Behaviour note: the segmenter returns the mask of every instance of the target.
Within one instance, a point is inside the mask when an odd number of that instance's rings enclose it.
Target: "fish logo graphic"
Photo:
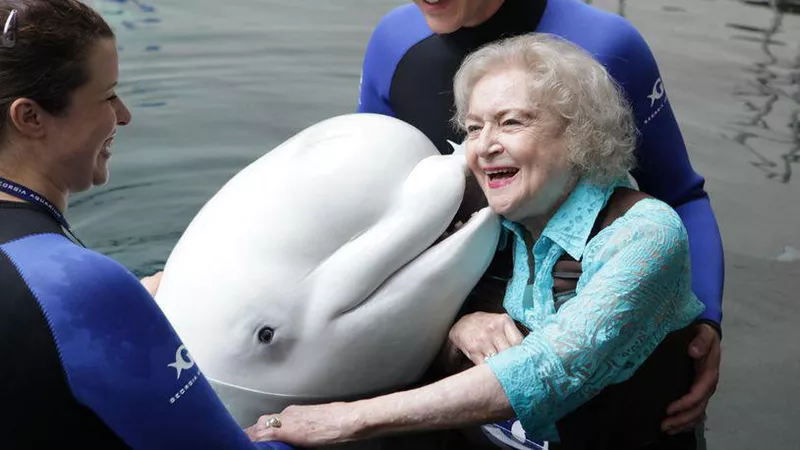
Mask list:
[[[665,92],[663,84],[661,78],[658,78],[655,83],[651,94],[646,97],[651,100],[651,108],[653,107],[656,101],[661,99],[664,96]]]
[[[181,345],[177,350],[175,356],[175,362],[168,364],[168,367],[172,367],[176,369],[177,373],[176,379],[179,379],[182,371],[194,367],[195,363],[186,349],[185,345]]]

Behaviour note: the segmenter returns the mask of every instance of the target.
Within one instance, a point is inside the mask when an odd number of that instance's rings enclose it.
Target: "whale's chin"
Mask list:
[[[382,394],[384,392],[378,392],[349,397],[333,396],[293,395],[270,393],[227,383],[206,377],[212,387],[222,401],[224,405],[240,427],[245,428],[255,424],[261,415],[276,414],[291,405],[320,404],[342,401],[350,401]]]
[[[264,414],[278,413],[291,404],[299,404],[304,399],[299,397],[268,393],[226,383],[206,377],[210,384],[240,427],[244,428],[255,424],[260,416]]]

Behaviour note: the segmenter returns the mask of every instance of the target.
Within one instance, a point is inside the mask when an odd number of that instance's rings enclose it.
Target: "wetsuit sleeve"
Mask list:
[[[390,49],[392,42],[392,30],[397,33],[396,27],[391,26],[388,15],[378,25],[374,31],[368,43],[363,63],[360,81],[358,111],[360,113],[372,113],[395,116],[389,102],[389,93],[391,81],[397,62],[392,60]]]
[[[688,231],[692,266],[693,291],[707,308],[699,319],[709,320],[719,327],[722,319],[722,298],[724,279],[724,263],[721,237],[708,195],[704,189],[704,179],[692,168],[685,143],[667,97],[664,83],[653,55],[644,39],[637,30],[625,22],[610,45],[617,57],[610,59],[608,67],[612,75],[623,87],[632,105],[641,135],[637,151],[637,167],[633,174],[641,190],[667,203],[676,209]]]
[[[121,439],[133,448],[162,449],[189,448],[220,448],[241,449],[264,448],[289,449],[282,444],[253,444],[229,414],[154,301],[137,279],[123,267],[109,258],[76,246],[60,235],[40,235],[7,244],[4,249],[42,308],[60,357],[70,391],[79,402],[89,408]]]

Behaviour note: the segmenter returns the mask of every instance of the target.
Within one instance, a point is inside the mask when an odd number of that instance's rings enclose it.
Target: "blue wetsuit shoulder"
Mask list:
[[[228,413],[153,299],[134,276],[118,263],[98,253],[77,246],[60,234],[39,234],[6,243],[1,249],[15,267],[41,308],[52,335],[70,390],[78,401],[93,411],[112,431],[133,448],[256,448]],[[273,445],[264,443],[261,448],[282,448]]]
[[[369,41],[365,55],[362,69],[360,86],[358,112],[370,112],[394,116],[389,99],[392,78],[398,64],[407,51],[416,44],[433,34],[427,25],[423,16],[418,8],[412,4],[398,7],[383,17],[375,29]]]
[[[722,319],[721,303],[724,280],[724,259],[720,233],[704,185],[705,180],[692,167],[684,140],[670,104],[662,77],[651,49],[637,29],[624,18],[587,5],[577,0],[548,0],[548,6],[536,31],[558,35],[584,48],[602,63],[623,90],[632,107],[640,134],[637,151],[637,166],[633,172],[640,189],[670,204],[680,215],[689,233],[691,258],[693,262],[692,279],[693,291],[707,307],[700,318],[719,324]]]

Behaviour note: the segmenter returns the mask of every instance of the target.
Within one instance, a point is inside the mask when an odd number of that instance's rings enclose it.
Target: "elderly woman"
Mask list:
[[[526,35],[486,46],[466,59],[455,77],[456,121],[467,131],[467,160],[492,209],[501,216],[514,252],[513,275],[508,284],[503,305],[509,317],[520,323],[524,333],[511,326],[500,326],[483,333],[477,341],[464,338],[465,323],[475,319],[467,315],[452,329],[450,342],[477,363],[474,367],[420,388],[350,403],[289,407],[276,417],[267,414],[248,432],[252,435],[306,445],[327,444],[400,432],[464,427],[518,417],[527,435],[561,443],[567,448],[693,448],[692,435],[663,435],[658,428],[670,397],[678,398],[690,384],[691,376],[675,377],[686,367],[669,352],[655,351],[674,332],[688,325],[704,308],[691,291],[687,235],[678,215],[665,204],[629,189],[627,174],[634,160],[635,132],[631,113],[620,91],[600,64],[576,46],[547,35]],[[557,261],[567,256],[582,262],[583,270],[574,292],[553,297],[553,270]],[[644,414],[627,415],[619,407],[637,411],[658,411],[655,417]],[[673,379],[686,381],[676,392],[670,384]],[[610,415],[627,423],[613,423],[603,416]],[[678,354],[690,364],[681,344]],[[665,385],[655,378],[664,373]]]

